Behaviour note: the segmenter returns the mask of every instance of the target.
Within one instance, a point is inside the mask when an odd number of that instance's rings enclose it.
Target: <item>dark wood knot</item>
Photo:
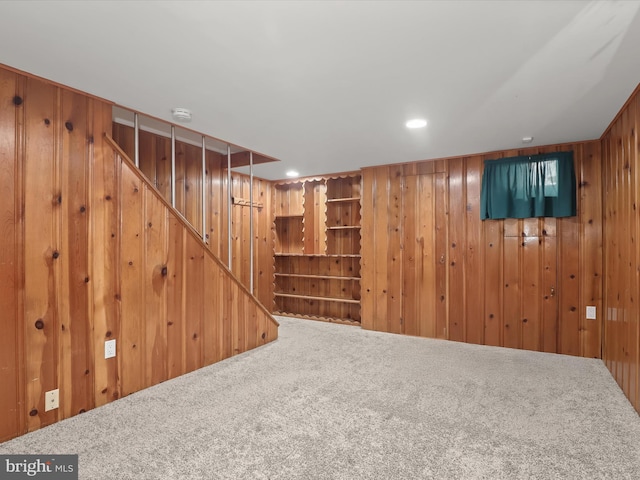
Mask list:
[[[528,319],[526,318],[525,317],[522,321],[524,322],[522,323],[527,323]]]
[[[44,120],[44,124],[46,125],[50,125],[51,121],[50,123],[50,119],[46,118]]]
[[[13,97],[13,102],[15,106],[18,106],[22,104],[23,103],[23,99],[19,96],[18,97],[17,95]]]
[[[87,283],[90,281],[90,280],[88,276],[84,278],[84,282]]]
[[[262,339],[265,339],[266,338],[266,334],[264,331],[261,336]]]
[[[73,126],[72,122],[68,121],[66,122],[65,123],[65,128],[70,132],[74,131],[73,130]]]
[[[110,330],[106,332],[105,336],[108,338],[112,336],[112,332]]]
[[[35,328],[39,330],[42,330],[44,327],[44,322],[42,319],[38,319],[35,323]]]
[[[167,276],[168,272],[168,270],[167,266],[163,266],[161,270],[161,275],[163,276]]]
[[[90,370],[88,369],[85,370],[85,375],[88,375],[90,372]]]
[[[108,202],[109,201],[113,198],[109,195],[106,195],[105,198]]]
[[[489,318],[491,319],[494,318],[494,314],[489,314]]]
[[[29,413],[29,415],[33,417],[38,415],[38,410],[36,409],[32,409]]]
[[[52,258],[55,259],[59,258],[60,255],[58,251],[54,251],[52,255]]]
[[[80,208],[80,212],[83,213],[86,211],[86,207],[85,206],[81,206]]]

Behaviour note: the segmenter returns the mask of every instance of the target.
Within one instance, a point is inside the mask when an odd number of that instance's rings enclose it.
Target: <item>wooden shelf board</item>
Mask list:
[[[307,315],[287,312],[279,311],[273,311],[273,315],[289,317],[310,320],[327,322],[355,326],[360,326],[361,322],[358,320],[329,317],[311,315]]]
[[[354,229],[358,229],[362,228],[358,225],[354,225],[352,226],[335,226],[327,227],[327,230],[342,230]]]
[[[340,258],[359,258],[362,256],[359,254],[314,254],[292,253],[275,253],[274,255],[277,257],[317,257]]]
[[[333,276],[329,275],[300,274],[280,273],[275,273],[275,276],[287,277],[298,278],[313,278],[318,279],[341,280],[347,280],[351,281],[360,280],[360,277]]]
[[[276,220],[280,219],[297,218],[303,218],[303,214],[292,214],[288,215],[276,215],[275,218]]]
[[[277,292],[273,294],[277,297],[296,298],[300,299],[313,300],[334,302],[339,303],[360,304],[360,300],[327,297],[323,297],[304,295],[281,293]]]
[[[356,202],[360,201],[360,197],[351,197],[349,198],[337,198],[327,199],[326,202],[329,203],[351,202]]]

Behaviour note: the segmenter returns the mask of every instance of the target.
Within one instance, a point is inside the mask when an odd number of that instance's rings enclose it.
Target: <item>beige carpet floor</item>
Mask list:
[[[281,318],[280,338],[276,342],[130,396],[113,403],[0,445],[0,453],[78,453],[81,479],[605,479],[640,479],[640,420],[601,361],[377,333],[353,327]]]

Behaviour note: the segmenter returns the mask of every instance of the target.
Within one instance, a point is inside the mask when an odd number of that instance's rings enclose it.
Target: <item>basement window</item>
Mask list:
[[[576,181],[573,158],[573,151],[527,156],[521,156],[485,161],[482,181],[481,202],[481,219],[527,218],[536,217],[567,217],[576,215]]]

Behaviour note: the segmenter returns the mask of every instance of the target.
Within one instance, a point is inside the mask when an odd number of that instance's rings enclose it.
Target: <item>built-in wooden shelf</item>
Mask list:
[[[360,320],[361,222],[361,176],[356,173],[337,177],[314,177],[275,185],[273,198],[275,239],[274,252],[274,301],[276,314],[341,323],[358,324]]]
[[[341,258],[359,258],[362,256],[359,254],[324,254],[316,253],[312,254],[296,253],[275,253],[275,256],[280,257],[318,257]]]
[[[360,197],[350,197],[348,198],[338,198],[326,199],[327,203],[331,203],[348,202],[358,202],[360,201]]]
[[[331,317],[310,315],[301,314],[297,313],[293,313],[285,311],[274,311],[273,314],[279,316],[320,321],[355,326],[359,326],[360,322],[352,319]]]
[[[309,300],[325,301],[342,303],[359,304],[360,300],[342,298],[328,297],[315,296],[305,295],[286,293],[280,293],[276,292],[274,295],[277,297],[293,298]]]
[[[275,273],[275,276],[279,277],[302,278],[322,279],[333,280],[358,281],[359,281],[361,277],[337,276],[326,275],[308,274],[303,274],[281,273]]]

